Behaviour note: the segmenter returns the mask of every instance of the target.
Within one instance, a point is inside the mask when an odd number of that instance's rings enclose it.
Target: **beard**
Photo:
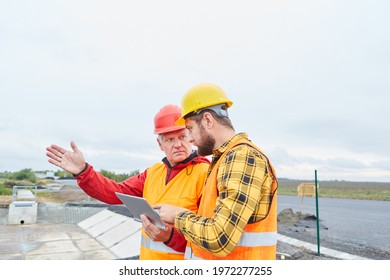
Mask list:
[[[201,139],[198,144],[197,146],[199,155],[204,156],[211,155],[213,152],[214,147],[216,142],[214,137],[213,137],[209,134],[207,134],[203,126],[201,126]]]

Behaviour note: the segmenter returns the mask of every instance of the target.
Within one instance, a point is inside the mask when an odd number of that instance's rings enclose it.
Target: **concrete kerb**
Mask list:
[[[322,255],[331,257],[336,259],[345,260],[369,260],[369,259],[362,257],[339,251],[320,246],[320,252]],[[303,248],[312,252],[317,252],[318,250],[317,245],[306,242],[279,234],[278,235],[278,240],[285,243],[298,247]]]

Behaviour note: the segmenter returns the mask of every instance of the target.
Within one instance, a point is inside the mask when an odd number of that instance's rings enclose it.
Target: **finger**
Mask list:
[[[46,154],[46,156],[50,157],[48,158],[56,159],[57,156],[56,156],[51,152],[48,151]]]
[[[160,231],[160,229],[153,224],[149,219],[148,217],[144,215],[140,215],[144,229],[148,231],[149,233],[154,235],[159,233]]]
[[[145,228],[149,228],[151,224],[148,218],[144,215],[140,215],[141,220],[144,227]]]
[[[74,141],[72,141],[71,140],[70,145],[72,149],[75,153],[78,153],[79,151],[78,147]]]
[[[59,163],[60,165],[62,160],[61,156],[58,156],[53,154],[49,152],[45,154],[53,161],[48,160],[50,161],[49,162],[58,166],[59,166]]]
[[[50,159],[49,158],[48,162],[56,166],[60,167],[61,163],[59,161]]]
[[[47,147],[46,150],[52,154],[60,153],[58,151],[50,146],[51,147]]]
[[[62,157],[62,156],[66,151],[66,150],[56,145],[51,145],[51,146],[47,148],[47,150],[58,157]]]
[[[144,232],[152,239],[154,239],[154,237],[153,232],[151,228],[151,224],[147,217],[143,215],[140,216]]]
[[[65,153],[66,151],[67,150],[55,144],[52,144],[50,147],[55,150],[61,153]]]

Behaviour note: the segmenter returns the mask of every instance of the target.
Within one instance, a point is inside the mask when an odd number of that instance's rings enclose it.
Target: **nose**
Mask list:
[[[175,138],[174,141],[174,146],[176,147],[180,147],[182,144],[181,140],[179,138]]]

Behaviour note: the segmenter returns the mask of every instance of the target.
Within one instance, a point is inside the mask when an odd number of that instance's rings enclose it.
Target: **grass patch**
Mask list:
[[[318,184],[319,184],[318,195],[321,197],[339,198],[354,199],[381,200],[390,201],[390,183],[364,182],[335,181],[319,181]],[[278,194],[283,195],[298,195],[297,186],[301,183],[310,181],[295,180],[285,179],[279,179],[279,183]],[[310,182],[314,183],[313,181]]]
[[[12,194],[12,189],[10,188],[4,187],[0,187],[0,195],[5,196],[13,195]]]

